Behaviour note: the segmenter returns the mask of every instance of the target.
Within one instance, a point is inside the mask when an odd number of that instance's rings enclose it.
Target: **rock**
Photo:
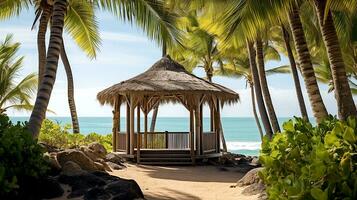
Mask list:
[[[41,199],[47,199],[59,197],[63,195],[64,191],[58,182],[58,181],[55,180],[51,178],[48,178],[44,179],[40,182],[41,184],[35,186],[40,188],[41,195]]]
[[[81,191],[85,192],[87,189],[100,186],[104,186],[106,183],[106,181],[102,178],[97,176],[90,173],[85,173],[85,174],[70,176],[62,174],[60,175],[58,179],[60,183],[67,184],[72,187],[72,193],[74,192],[78,195],[80,196],[84,194],[79,194],[77,193],[81,193],[77,191]]]
[[[65,175],[70,176],[81,175],[86,173],[79,165],[74,162],[70,161],[67,161],[64,165],[62,169],[62,172],[61,173]]]
[[[105,161],[110,162],[117,164],[122,164],[124,162],[122,158],[118,155],[116,153],[110,152],[112,153],[107,154],[104,159]]]
[[[95,161],[100,158],[94,151],[85,146],[81,146],[83,147],[80,147],[80,150],[87,156],[92,160]]]
[[[243,186],[250,185],[254,183],[259,183],[260,179],[259,175],[258,177],[258,172],[262,170],[263,169],[261,166],[260,168],[256,168],[251,170],[244,175],[237,183],[237,186]]]
[[[104,187],[105,191],[109,193],[115,197],[112,199],[128,199],[128,200],[132,199],[143,198],[144,196],[139,186],[134,180],[130,180],[122,179],[118,178],[118,180],[111,183],[110,183]]]
[[[50,153],[55,152],[61,151],[60,150],[60,149],[54,146],[52,146],[42,142],[37,143],[44,148],[46,152]]]
[[[115,163],[109,161],[105,163],[112,169],[115,170],[120,170],[126,167],[122,165],[119,165]]]
[[[260,166],[259,158],[257,157],[253,157],[251,161],[251,164],[255,165],[259,165]]]
[[[242,194],[247,195],[254,195],[261,194],[265,192],[265,188],[264,184],[260,181],[258,183],[254,183],[250,185],[243,189]]]
[[[84,200],[109,200],[111,197],[111,195],[105,192],[106,191],[102,188],[104,187],[96,187],[89,189],[84,195]]]
[[[76,149],[69,149],[57,153],[57,159],[60,165],[63,166],[66,162],[71,161],[76,163],[84,170],[90,171],[94,171],[98,170],[93,160],[92,160],[81,151]]]
[[[100,158],[104,159],[107,154],[107,152],[104,146],[99,143],[95,142],[94,142],[90,144],[89,143],[88,148],[91,150]]]

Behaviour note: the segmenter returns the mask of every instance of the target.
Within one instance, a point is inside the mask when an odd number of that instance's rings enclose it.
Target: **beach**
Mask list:
[[[140,185],[146,199],[151,200],[174,200],[178,199],[183,200],[235,200],[250,200],[257,199],[259,195],[250,196],[246,196],[241,193],[244,188],[237,187],[233,187],[240,178],[244,176],[244,173],[237,172],[234,168],[224,168],[227,170],[223,170],[215,166],[153,166],[145,165],[127,164],[127,168],[121,170],[117,170],[111,173],[111,174],[122,178],[133,179]]]

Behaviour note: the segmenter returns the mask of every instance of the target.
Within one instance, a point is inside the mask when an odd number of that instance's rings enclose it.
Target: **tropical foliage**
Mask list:
[[[97,142],[101,144],[106,148],[108,152],[112,150],[112,134],[105,135],[101,135],[96,133],[91,133],[87,135],[77,134],[70,133],[71,125],[62,125],[53,121],[47,119],[43,122],[38,140],[38,141],[46,144],[60,149],[73,148],[79,148],[80,146],[84,146],[89,144],[93,142]]]
[[[37,178],[45,174],[48,168],[45,160],[43,156],[44,151],[31,136],[31,135],[27,129],[26,124],[12,124],[8,117],[4,115],[0,115],[0,186],[0,197],[4,199],[11,199],[12,195],[18,193],[20,188],[25,187],[24,180],[31,180],[31,178]]]
[[[20,110],[32,110],[31,99],[36,91],[37,85],[37,77],[34,73],[27,75],[22,79],[19,80],[19,75],[22,65],[24,57],[17,57],[17,53],[20,47],[20,43],[14,43],[12,40],[12,36],[8,35],[0,45],[0,114],[4,114],[9,108]]]
[[[286,199],[290,198],[303,199],[315,199],[319,200],[330,199],[357,199],[357,193],[356,189],[357,183],[357,120],[351,117],[346,122],[340,121],[332,116],[315,126],[299,117],[284,123],[282,132],[275,134],[274,138],[270,141],[266,137],[263,143],[261,152],[260,159],[265,168],[262,172],[261,176],[267,186],[267,190],[269,199]]]

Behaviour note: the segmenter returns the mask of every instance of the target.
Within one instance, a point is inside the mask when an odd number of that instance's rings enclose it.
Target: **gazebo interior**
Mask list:
[[[145,72],[133,78],[114,85],[98,93],[97,98],[102,105],[107,104],[113,106],[113,151],[122,153],[126,158],[131,159],[143,164],[194,164],[198,160],[206,158],[215,158],[221,156],[221,140],[223,132],[221,127],[220,110],[224,104],[237,102],[239,99],[239,95],[233,91],[223,86],[209,82],[201,78],[195,76],[186,71],[184,67],[172,60],[169,56],[165,56],[154,64],[152,67]],[[189,116],[188,132],[167,132],[148,131],[148,114],[156,107],[160,104],[169,103],[169,102],[182,104],[187,109]],[[210,131],[203,132],[203,106],[208,106],[210,111]],[[121,105],[126,106],[126,130],[120,130],[121,120]],[[141,130],[141,122],[144,123],[143,130]],[[143,113],[143,122],[141,120],[140,114]]]

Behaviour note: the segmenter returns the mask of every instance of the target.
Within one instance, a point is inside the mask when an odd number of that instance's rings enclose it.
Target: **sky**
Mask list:
[[[111,116],[112,110],[109,106],[101,106],[96,99],[96,94],[102,90],[115,84],[130,78],[145,71],[157,61],[161,58],[161,49],[155,42],[148,39],[140,28],[122,21],[108,13],[98,11],[97,15],[99,23],[100,35],[102,42],[96,59],[92,60],[85,55],[74,42],[72,38],[65,33],[64,38],[66,49],[72,68],[74,78],[75,90],[75,100],[79,117],[100,116]],[[31,26],[35,17],[33,9],[23,13],[19,16],[6,21],[0,22],[0,41],[3,41],[7,34],[13,34],[14,41],[22,43],[18,56],[25,56],[23,68],[20,74],[20,78],[29,73],[37,72],[38,68],[36,39],[37,29],[31,30]],[[278,117],[284,117],[299,116],[300,114],[292,77],[289,73],[284,75],[273,75],[268,77],[269,87],[275,109]],[[240,95],[240,102],[230,106],[225,106],[222,110],[222,117],[252,117],[252,108],[250,95],[250,91],[246,87],[245,79],[236,79],[221,77],[214,77],[213,81],[223,85],[232,89]],[[50,99],[49,108],[56,113],[54,114],[49,113],[48,116],[70,116],[67,100],[66,90],[67,86],[65,73],[62,63],[59,64],[55,85]],[[187,117],[189,114],[182,105],[162,105],[159,110],[159,117]],[[337,112],[336,102],[332,93],[328,94],[326,85],[320,84],[320,88],[323,99],[328,111],[335,115]],[[288,64],[288,59],[284,56],[280,62],[275,61],[266,63],[267,69],[278,66]],[[7,115],[14,116],[30,116],[29,112],[9,110]],[[301,80],[304,96],[309,115],[312,116],[310,104],[307,97],[305,87],[301,78]],[[202,69],[197,69],[193,73],[198,76],[203,77],[204,73]],[[209,116],[208,108],[204,108],[204,115]]]

